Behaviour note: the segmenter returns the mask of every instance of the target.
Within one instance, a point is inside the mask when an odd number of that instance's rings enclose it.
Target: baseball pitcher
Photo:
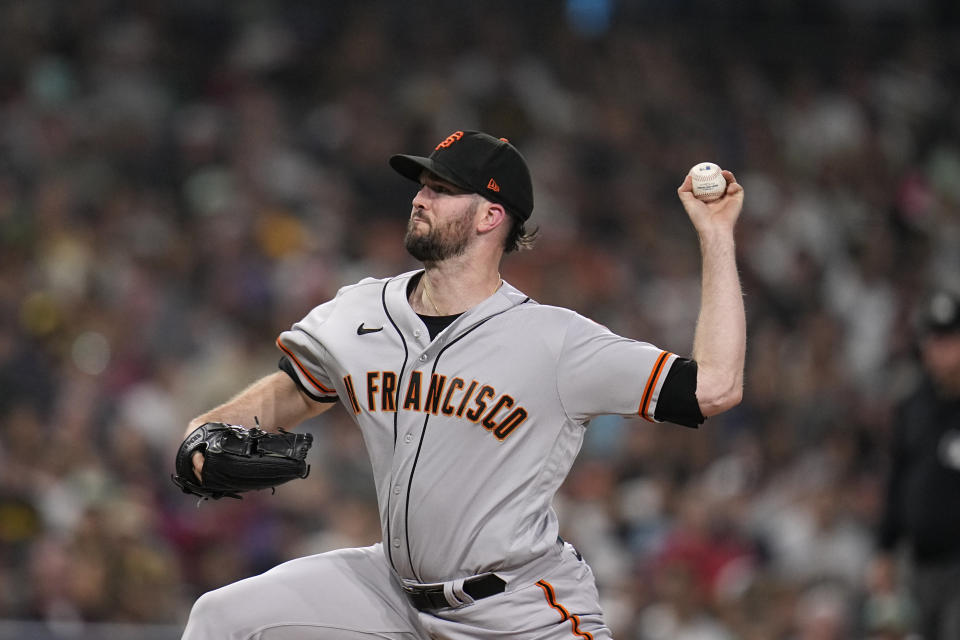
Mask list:
[[[221,469],[284,457],[292,471],[266,484],[304,476],[307,442],[293,440],[287,431],[273,448],[262,445],[264,434],[292,427],[340,402],[361,430],[373,466],[383,541],[370,547],[345,549],[293,560],[264,573],[202,595],[193,606],[183,638],[193,639],[596,639],[609,638],[591,569],[572,546],[560,539],[552,499],[570,469],[593,416],[614,414],[693,427],[740,402],[745,345],[744,311],[734,255],[734,227],[742,207],[743,190],[729,171],[725,195],[710,203],[696,199],[687,176],[677,193],[699,236],[702,259],[702,300],[690,358],[677,356],[648,343],[625,338],[570,310],[539,304],[500,278],[499,267],[504,254],[531,245],[532,235],[525,226],[533,210],[533,186],[525,160],[510,142],[476,131],[456,131],[438,144],[429,156],[394,155],[390,166],[419,186],[412,203],[404,244],[424,268],[384,279],[366,279],[346,287],[279,335],[280,370],[263,378],[226,403],[193,420],[178,459],[178,483],[185,491],[218,498],[238,491]],[[206,488],[205,467],[217,462],[216,486]],[[208,433],[229,437],[227,445],[203,444]],[[235,458],[222,462],[223,449],[232,448]]]

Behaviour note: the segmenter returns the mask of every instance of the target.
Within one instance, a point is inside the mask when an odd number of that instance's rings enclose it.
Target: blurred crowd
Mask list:
[[[412,190],[385,162],[395,152],[425,153],[454,129],[478,128],[507,137],[525,154],[534,173],[539,247],[507,259],[502,276],[541,302],[571,307],[623,334],[689,354],[699,299],[698,242],[675,193],[689,167],[708,159],[734,171],[747,193],[737,245],[750,329],[743,405],[696,430],[610,418],[592,423],[578,462],[556,501],[563,530],[595,569],[610,626],[618,638],[633,640],[833,640],[904,637],[910,603],[872,590],[868,580],[892,411],[918,374],[909,311],[929,287],[960,286],[960,23],[947,2],[730,3],[576,0],[549,2],[141,2],[32,0],[0,3],[0,617],[76,628],[86,623],[181,624],[198,594],[300,555],[380,539],[373,484],[361,437],[341,408],[303,426],[316,435],[310,478],[241,500],[197,503],[170,483],[173,456],[189,419],[276,368],[275,337],[346,283],[414,268],[401,243]]]

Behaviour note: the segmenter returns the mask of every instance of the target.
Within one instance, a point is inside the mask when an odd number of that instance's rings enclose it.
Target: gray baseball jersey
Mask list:
[[[417,270],[389,279],[367,279],[340,290],[334,299],[317,307],[277,339],[278,345],[291,361],[303,387],[317,400],[340,399],[362,431],[374,473],[385,549],[389,562],[401,578],[422,583],[441,582],[522,565],[544,555],[557,542],[558,524],[551,502],[580,449],[587,423],[594,415],[615,414],[653,420],[660,389],[675,356],[652,345],[620,337],[604,327],[569,310],[536,303],[507,283],[483,302],[460,316],[433,340],[407,300],[408,287]]]

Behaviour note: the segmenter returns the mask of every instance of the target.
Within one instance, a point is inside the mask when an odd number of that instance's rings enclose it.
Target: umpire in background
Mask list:
[[[918,341],[923,374],[918,386],[898,407],[893,428],[891,462],[883,512],[878,531],[879,554],[874,567],[874,588],[893,591],[897,584],[894,551],[902,543],[909,552],[910,579],[907,583],[916,613],[916,625],[924,640],[960,640],[960,295],[942,290],[928,299],[919,313]]]

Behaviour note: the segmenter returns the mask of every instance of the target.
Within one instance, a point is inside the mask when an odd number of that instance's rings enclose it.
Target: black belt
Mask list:
[[[414,607],[421,611],[438,609],[452,606],[445,597],[443,585],[422,586],[418,585],[402,585],[403,590]],[[464,580],[463,591],[475,600],[479,600],[503,592],[505,588],[505,581],[495,574],[488,574],[472,578]]]

